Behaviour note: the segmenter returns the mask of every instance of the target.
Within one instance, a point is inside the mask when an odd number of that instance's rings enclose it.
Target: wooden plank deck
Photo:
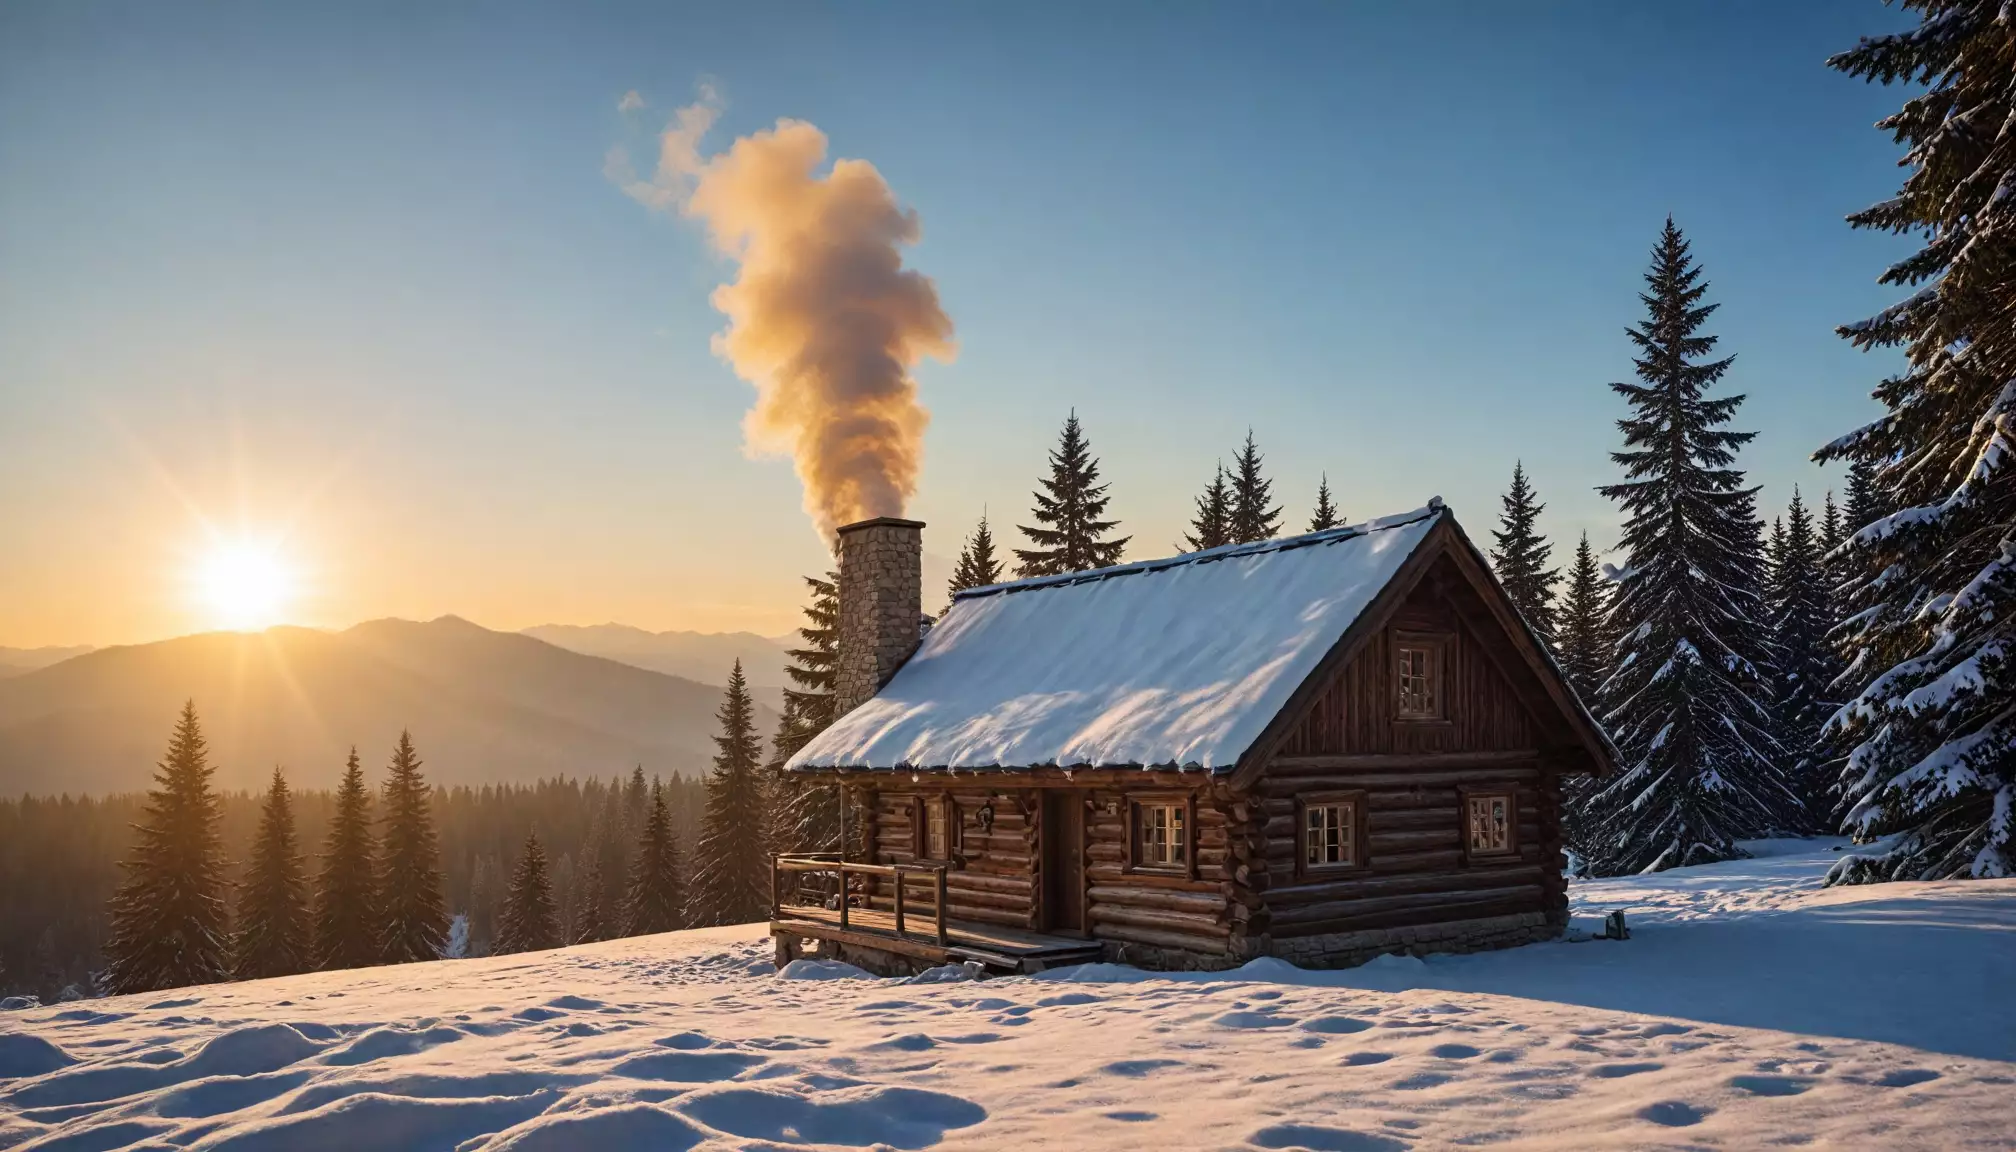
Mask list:
[[[771,923],[772,934],[792,934],[888,951],[936,963],[975,959],[991,967],[1027,972],[1100,959],[1102,949],[1098,941],[1077,937],[1051,935],[1004,926],[956,920],[947,921],[946,944],[937,943],[937,923],[929,908],[907,911],[904,934],[897,936],[893,912],[857,907],[848,909],[848,927],[841,928],[839,910],[810,905],[793,905],[780,908]]]

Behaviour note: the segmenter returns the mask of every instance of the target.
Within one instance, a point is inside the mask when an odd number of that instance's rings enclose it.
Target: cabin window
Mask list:
[[[913,855],[916,859],[942,861],[951,859],[951,853],[959,847],[956,804],[947,796],[913,798],[911,812]]]
[[[1300,833],[1299,872],[1309,874],[1355,868],[1363,864],[1365,806],[1362,792],[1307,795],[1297,799],[1297,823]]]
[[[1464,803],[1466,822],[1465,851],[1471,858],[1510,854],[1515,851],[1516,813],[1513,796],[1508,792],[1464,792]]]
[[[1396,704],[1396,715],[1400,720],[1435,721],[1444,719],[1443,669],[1447,645],[1444,637],[1399,633],[1394,637]]]
[[[1191,859],[1189,805],[1186,799],[1137,800],[1133,805],[1132,863],[1137,869],[1188,870]]]

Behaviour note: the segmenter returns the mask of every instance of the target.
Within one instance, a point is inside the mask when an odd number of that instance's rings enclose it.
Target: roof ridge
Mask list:
[[[1336,543],[1408,525],[1446,513],[1446,506],[1438,495],[1421,508],[1349,525],[1293,536],[1241,544],[1231,544],[1205,550],[1075,572],[1021,579],[962,590],[951,595],[953,602],[1027,590],[1092,582],[1237,557],[1265,554],[1321,544]]]

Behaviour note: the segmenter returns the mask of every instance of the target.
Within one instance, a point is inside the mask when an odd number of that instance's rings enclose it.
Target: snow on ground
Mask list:
[[[1550,944],[1478,956],[1383,960],[1349,972],[1313,973],[1265,960],[1236,973],[1164,976],[1104,965],[981,983],[902,983],[802,961],[793,979],[772,975],[760,925],[665,935],[530,955],[326,974],[0,1013],[0,1147],[46,1149],[420,1150],[929,1148],[1420,1149],[1489,1144],[1506,1148],[1766,1147],[2013,1148],[2016,1137],[2016,880],[1820,890],[1831,843],[1760,842],[1756,860],[1574,886],[1580,924],[1625,907],[1634,939]]]

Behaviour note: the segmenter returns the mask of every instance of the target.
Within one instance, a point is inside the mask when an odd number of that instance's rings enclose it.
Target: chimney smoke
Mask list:
[[[834,713],[836,720],[873,696],[919,645],[921,617],[921,522],[890,517],[875,517],[838,528],[839,574],[838,664],[834,684]]]
[[[804,489],[804,505],[822,539],[831,542],[836,525],[871,517],[900,515],[917,485],[927,416],[910,371],[925,355],[947,362],[954,356],[953,326],[929,278],[902,266],[902,248],[921,238],[917,213],[900,205],[879,172],[868,161],[840,159],[822,176],[828,138],[810,123],[784,119],[773,128],[738,139],[723,153],[702,159],[697,147],[719,108],[714,92],[704,88],[701,103],[679,110],[661,136],[657,169],[650,180],[638,180],[620,148],[611,154],[607,170],[629,195],[652,207],[678,208],[706,223],[716,248],[741,264],[739,278],[716,289],[711,300],[730,320],[713,349],[758,391],[743,424],[750,451],[791,455]]]

